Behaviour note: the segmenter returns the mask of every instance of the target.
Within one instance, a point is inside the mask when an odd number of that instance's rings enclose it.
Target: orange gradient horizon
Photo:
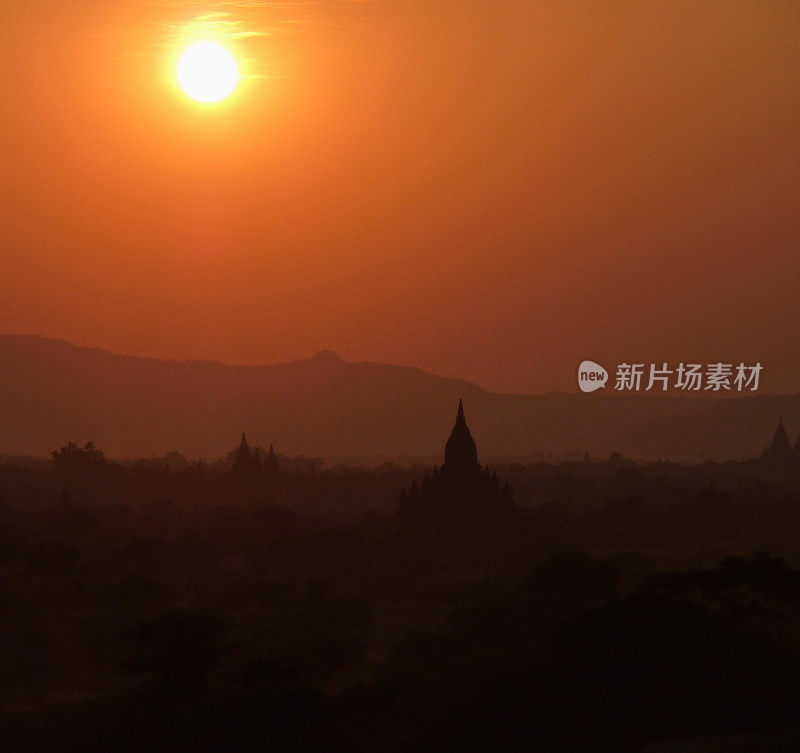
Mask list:
[[[0,34],[4,87],[0,142],[5,167],[0,212],[4,234],[0,280],[0,333],[39,334],[124,353],[164,358],[212,358],[234,363],[286,362],[328,348],[348,359],[408,364],[508,391],[574,390],[575,368],[580,361],[762,361],[764,392],[800,391],[800,349],[792,335],[800,328],[800,139],[800,8],[795,2],[570,2],[383,0],[262,3],[46,1],[12,4]],[[208,107],[188,100],[174,75],[179,54],[211,31],[226,42],[242,74],[230,97]]]

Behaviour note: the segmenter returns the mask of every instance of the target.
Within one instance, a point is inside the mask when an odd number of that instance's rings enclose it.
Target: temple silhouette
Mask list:
[[[233,460],[232,473],[237,476],[248,477],[259,475],[276,476],[280,473],[278,458],[271,443],[269,449],[262,459],[258,450],[250,448],[245,435],[243,431],[240,444],[235,452]]]
[[[779,416],[778,425],[773,436],[772,443],[764,448],[759,459],[766,464],[778,468],[785,468],[800,467],[800,434],[798,437],[793,448],[783,423],[783,416]]]
[[[442,521],[478,522],[491,518],[504,518],[514,510],[513,492],[508,482],[501,483],[495,472],[479,464],[477,447],[466,421],[462,400],[459,400],[456,420],[445,446],[445,461],[441,467],[434,466],[432,472],[427,471],[419,484],[414,479],[409,489],[401,491],[397,513],[401,522],[419,526]]]
[[[478,473],[480,469],[478,462],[477,448],[466,421],[463,408],[463,402],[460,398],[455,424],[445,446],[445,462],[442,468],[443,473],[454,478],[466,479]]]

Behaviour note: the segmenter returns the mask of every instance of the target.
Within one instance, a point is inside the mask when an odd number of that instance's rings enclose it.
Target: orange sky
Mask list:
[[[800,138],[800,7],[795,0],[769,2],[422,0],[232,2],[39,0],[10,3],[0,30],[0,149],[3,156],[0,333],[41,334],[130,354],[262,363],[295,359],[327,347],[350,359],[410,364],[498,389],[521,391],[574,390],[576,363],[588,357],[612,367],[623,360],[762,361],[764,391],[800,390]],[[233,99],[212,109],[190,104],[177,90],[170,72],[187,22],[212,13],[241,60],[245,78]]]

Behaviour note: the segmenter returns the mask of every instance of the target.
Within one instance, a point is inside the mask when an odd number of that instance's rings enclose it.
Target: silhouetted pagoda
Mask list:
[[[241,442],[235,453],[233,465],[233,474],[242,476],[251,475],[258,470],[260,464],[257,457],[251,450],[247,442],[245,433],[243,431]]]
[[[267,475],[274,476],[278,475],[280,470],[277,456],[274,450],[272,443],[270,443],[269,450],[264,458],[263,465],[263,470]]]
[[[448,525],[458,521],[468,524],[491,518],[503,518],[514,509],[513,493],[507,481],[501,485],[496,473],[479,464],[477,448],[466,421],[462,402],[460,399],[455,423],[445,446],[445,463],[440,467],[434,466],[432,472],[426,473],[419,485],[414,480],[408,491],[402,489],[398,509],[398,517],[404,522],[426,524],[436,521],[449,521]]]
[[[761,457],[762,461],[770,465],[777,467],[790,467],[796,465],[800,462],[800,436],[793,450],[787,433],[783,424],[783,418],[781,415],[771,444],[763,450]]]
[[[241,441],[233,456],[233,463],[232,470],[233,474],[242,477],[262,476],[273,477],[280,475],[279,460],[271,443],[267,454],[261,449],[251,449],[243,432]]]
[[[454,479],[466,480],[481,472],[478,461],[477,448],[466,421],[463,406],[463,402],[460,398],[455,424],[445,446],[445,462],[441,469],[443,473]]]

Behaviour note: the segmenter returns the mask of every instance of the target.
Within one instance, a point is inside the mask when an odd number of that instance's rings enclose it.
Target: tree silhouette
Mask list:
[[[83,447],[79,447],[76,442],[70,442],[58,450],[53,451],[51,454],[56,467],[60,469],[79,470],[86,470],[104,465],[106,463],[104,452],[96,448],[93,441],[87,441]]]

